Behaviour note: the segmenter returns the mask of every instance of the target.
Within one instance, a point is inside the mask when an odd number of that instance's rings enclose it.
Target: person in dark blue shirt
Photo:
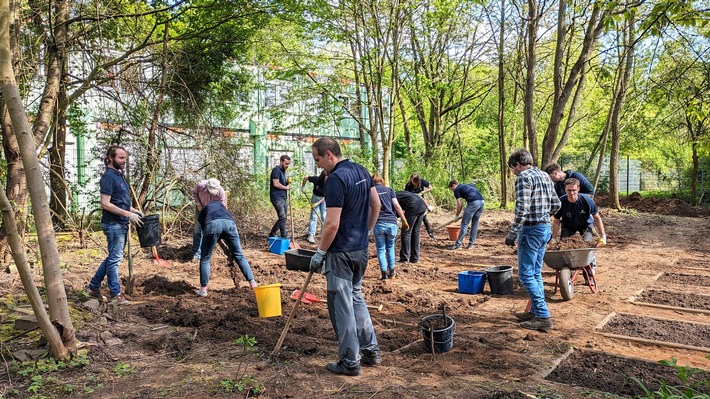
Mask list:
[[[325,184],[328,177],[324,170],[319,175],[311,176],[305,176],[302,182],[301,191],[305,194],[305,186],[307,182],[313,183],[313,188],[312,195],[310,199],[311,207],[311,211],[309,225],[307,242],[314,244],[315,242],[315,236],[318,220],[322,223],[325,218],[327,212],[324,198],[325,194]]]
[[[138,226],[142,226],[141,218],[143,214],[131,206],[128,184],[125,179],[123,173],[127,160],[127,153],[124,147],[112,144],[108,149],[105,161],[106,169],[100,180],[100,203],[102,210],[101,227],[107,238],[108,248],[108,255],[99,267],[86,288],[87,295],[103,301],[103,296],[100,291],[101,282],[106,278],[112,301],[119,305],[125,305],[129,304],[121,292],[118,272],[119,264],[122,259],[128,231],[128,224],[132,223]]]
[[[412,173],[409,180],[406,184],[404,190],[410,192],[417,194],[423,197],[424,194],[434,189],[433,187],[429,182],[424,179],[417,173]],[[427,231],[429,236],[434,240],[436,240],[434,232],[429,223],[425,213],[423,221],[424,226]],[[427,210],[430,211],[434,208],[427,204]]]
[[[400,239],[401,240],[399,262],[419,263],[420,255],[420,233],[422,223],[427,211],[427,205],[422,197],[411,192],[405,191],[397,191],[396,196],[398,201],[405,214],[406,221],[410,228],[402,231]]]
[[[360,375],[362,364],[372,366],[380,363],[380,351],[368,309],[362,294],[362,281],[368,261],[368,231],[374,228],[381,208],[379,197],[369,173],[363,166],[343,158],[339,144],[331,138],[321,137],[312,146],[312,155],[317,165],[329,173],[325,193],[327,213],[317,251],[311,258],[310,267],[311,272],[324,270],[326,276],[328,312],[335,332],[338,338],[338,362],[329,362],[326,367],[333,373],[351,376]]]
[[[232,216],[223,203],[219,200],[214,200],[203,207],[198,217],[200,225],[202,226],[203,237],[200,250],[201,255],[200,262],[200,289],[194,292],[199,296],[203,297],[207,296],[207,287],[209,282],[211,258],[215,246],[221,238],[225,241],[229,250],[229,258],[235,260],[245,278],[249,283],[252,288],[258,287],[248,262],[242,251],[238,230],[235,222]]]
[[[467,204],[463,212],[459,233],[457,241],[449,248],[453,250],[460,248],[467,233],[469,224],[471,224],[471,230],[467,250],[473,247],[477,236],[478,224],[484,208],[485,203],[482,195],[473,184],[459,184],[456,179],[452,179],[449,183],[449,189],[453,191],[454,196],[457,201],[457,206],[455,216],[457,220],[463,207],[463,199]]]
[[[594,195],[594,187],[585,176],[580,173],[569,170],[563,172],[559,164],[555,163],[545,166],[544,170],[550,177],[554,184],[555,190],[559,198],[565,194],[565,181],[570,178],[576,178],[579,182],[579,193],[586,194],[593,197]]]
[[[391,188],[385,186],[382,178],[376,172],[372,177],[374,184],[380,200],[381,206],[378,218],[373,230],[377,253],[381,274],[381,280],[391,279],[396,276],[395,265],[395,257],[394,246],[398,228],[397,223],[397,215],[402,219],[402,226],[403,230],[407,230],[409,226],[404,213],[398,202],[394,192]]]
[[[280,156],[280,164],[272,169],[270,177],[270,200],[276,211],[278,219],[273,226],[268,237],[276,236],[277,229],[280,233],[280,237],[288,238],[286,227],[286,220],[287,214],[286,210],[287,202],[287,193],[290,188],[290,182],[287,178],[285,172],[289,167],[292,159],[287,155]]]
[[[565,192],[567,193],[560,198],[561,203],[561,207],[559,211],[555,213],[552,225],[552,238],[556,240],[560,232],[560,238],[565,238],[573,235],[579,233],[585,241],[593,241],[593,235],[592,230],[595,225],[601,236],[601,240],[604,246],[606,243],[606,236],[603,223],[597,207],[592,198],[585,194],[579,193],[580,183],[576,178],[569,178],[565,183]]]
[[[607,240],[603,223],[597,207],[592,198],[588,195],[579,193],[580,183],[576,178],[570,178],[565,181],[565,189],[566,195],[560,196],[561,206],[559,211],[555,213],[552,224],[552,241],[557,239],[561,227],[560,239],[572,236],[578,233],[582,236],[585,241],[593,241],[593,235],[592,229],[596,226],[601,238],[599,246],[606,245]],[[596,259],[594,258],[591,263],[591,272],[594,276],[596,272]],[[585,284],[590,284],[586,274],[584,274]]]

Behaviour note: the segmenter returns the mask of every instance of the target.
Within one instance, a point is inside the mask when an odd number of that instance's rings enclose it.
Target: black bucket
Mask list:
[[[512,274],[513,266],[495,266],[493,267],[489,267],[485,269],[492,294],[504,295],[513,294],[513,279]]]
[[[136,229],[138,234],[140,245],[142,248],[157,246],[161,244],[161,228],[158,214],[151,215],[147,215],[142,218],[143,226]]]
[[[443,353],[451,350],[453,343],[453,338],[455,327],[455,323],[452,317],[446,315],[446,327],[438,329],[431,330],[432,323],[437,324],[436,318],[439,322],[443,320],[443,315],[439,314],[427,315],[421,319],[420,326],[422,332],[425,350],[432,353],[432,348],[434,353]]]

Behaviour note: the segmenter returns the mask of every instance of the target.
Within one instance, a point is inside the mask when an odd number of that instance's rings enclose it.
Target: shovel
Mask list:
[[[296,311],[300,305],[303,299],[304,295],[312,276],[314,272],[310,270],[305,281],[291,310],[289,317],[282,331],[278,341],[274,349],[270,355],[268,360],[271,360],[271,357],[278,353],[288,332],[289,328],[294,316]]]
[[[457,218],[454,218],[449,221],[442,224],[436,227],[433,227],[432,230],[439,230],[444,228],[461,219]]]
[[[295,240],[295,233],[293,215],[292,209],[291,194],[289,189],[288,196],[289,214],[291,221],[291,231],[290,244],[289,248],[294,249],[299,249],[302,247]]]
[[[131,227],[130,222],[128,226],[127,239],[128,261],[128,278],[126,282],[124,291],[128,295],[132,295],[134,290],[135,282],[135,277],[133,273],[133,266],[131,248]]]

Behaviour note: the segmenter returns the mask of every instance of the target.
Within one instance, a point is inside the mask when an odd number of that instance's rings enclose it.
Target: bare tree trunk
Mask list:
[[[618,165],[620,141],[620,117],[624,102],[633,65],[634,55],[635,31],[635,13],[632,9],[630,12],[630,18],[625,36],[625,49],[623,61],[624,69],[623,75],[619,89],[618,96],[611,121],[612,143],[610,161],[610,194],[612,202],[612,206],[617,209],[621,207],[619,202],[618,171]]]
[[[501,16],[498,47],[499,54],[498,67],[498,95],[499,99],[498,104],[498,141],[501,194],[500,208],[506,208],[507,204],[507,171],[508,173],[505,137],[505,85],[504,56],[505,20],[505,0],[501,0]]]
[[[59,331],[61,340],[69,351],[76,350],[78,343],[68,310],[68,304],[61,271],[55,236],[48,204],[43,177],[38,160],[35,155],[35,140],[22,103],[12,67],[9,34],[9,7],[8,0],[0,0],[0,82],[4,98],[18,142],[28,181],[28,190],[31,198],[39,245],[50,317]],[[66,32],[56,32],[62,27],[66,28],[65,24],[68,13],[68,0],[57,2],[56,15],[55,40],[63,46],[62,38],[66,38]],[[55,355],[62,357],[67,354],[63,351]]]
[[[694,207],[698,205],[697,192],[697,183],[699,172],[698,142],[693,140],[692,147],[692,162],[693,166],[691,180],[691,203]]]
[[[525,137],[527,137],[527,147],[532,156],[534,165],[538,166],[538,151],[536,122],[534,118],[534,100],[535,78],[536,50],[536,36],[539,19],[537,4],[536,0],[528,0],[528,15],[527,28],[528,40],[526,66],[526,77],[524,107],[525,133]]]
[[[66,144],[67,112],[68,104],[66,88],[66,83],[63,79],[60,85],[60,89],[58,94],[57,111],[57,117],[54,125],[53,144],[49,151],[50,165],[51,172],[49,177],[50,181],[51,194],[50,201],[50,210],[52,213],[53,222],[58,228],[62,229],[66,226],[67,208],[67,196],[65,182],[65,166]],[[65,53],[59,57],[62,61],[63,76],[66,72],[67,58]]]

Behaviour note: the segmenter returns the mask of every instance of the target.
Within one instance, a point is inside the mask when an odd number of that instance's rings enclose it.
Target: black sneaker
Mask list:
[[[104,301],[105,299],[102,294],[101,295],[100,289],[94,290],[87,286],[84,292],[88,297],[96,299],[100,301]]]
[[[380,350],[375,350],[371,351],[367,350],[362,351],[361,363],[366,366],[375,366],[381,364]]]
[[[387,280],[388,278],[387,272],[383,271],[381,271],[381,275],[380,280]]]
[[[342,361],[337,363],[329,362],[326,366],[328,370],[335,374],[350,376],[355,376],[359,375],[361,371],[361,367],[359,365],[354,368],[349,368],[343,365]]]
[[[472,249],[474,245],[474,243],[470,242],[466,247],[466,249]]]
[[[394,268],[389,268],[391,269],[388,269],[387,277],[390,279],[394,278],[396,276],[396,272]]]
[[[553,324],[550,318],[540,318],[536,317],[531,320],[520,323],[520,327],[527,329],[541,331],[546,332],[552,328]]]
[[[436,239],[433,232],[429,232],[428,234],[431,239],[436,241]]]
[[[523,322],[529,321],[535,318],[535,314],[531,312],[523,312],[521,313],[514,313],[514,315],[518,321]]]
[[[461,248],[461,244],[457,242],[457,243],[454,244],[447,249],[451,250],[456,250],[460,248]]]

